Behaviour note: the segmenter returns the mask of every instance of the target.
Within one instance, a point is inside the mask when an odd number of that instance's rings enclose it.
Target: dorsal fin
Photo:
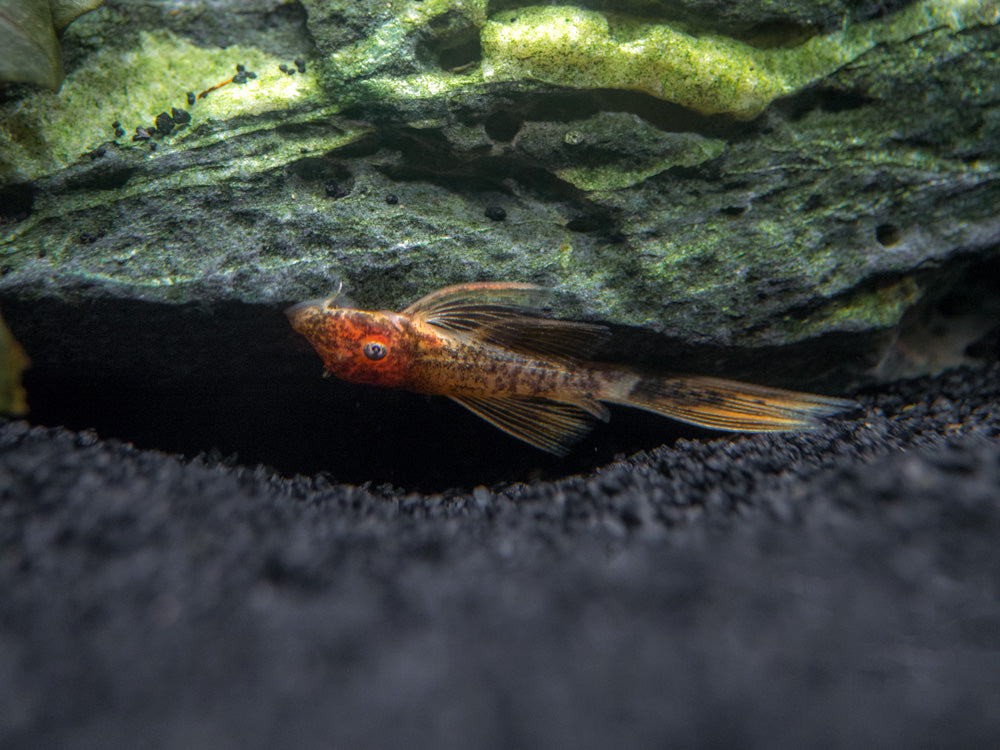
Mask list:
[[[409,306],[402,314],[430,316],[438,312],[447,312],[454,305],[463,306],[471,304],[484,305],[493,305],[504,309],[536,310],[552,292],[547,289],[533,284],[516,282],[473,282],[446,287],[424,296]]]
[[[540,315],[537,309],[551,291],[531,284],[483,282],[458,285],[441,289],[422,298],[402,312],[417,320],[454,334],[467,335],[485,342],[529,355],[561,360],[578,361],[591,356],[611,334],[605,326],[547,318]]]

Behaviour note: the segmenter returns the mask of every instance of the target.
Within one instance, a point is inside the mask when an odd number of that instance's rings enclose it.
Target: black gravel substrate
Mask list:
[[[1000,728],[1000,367],[905,383],[863,398],[865,410],[812,433],[681,441],[566,480],[425,496],[328,483],[323,477],[283,479],[264,469],[185,460],[80,433],[10,423],[0,426],[0,748],[288,748],[929,747],[997,746]]]

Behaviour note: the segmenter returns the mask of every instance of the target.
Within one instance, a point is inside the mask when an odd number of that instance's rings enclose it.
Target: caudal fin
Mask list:
[[[820,418],[855,408],[857,404],[853,401],[708,377],[694,376],[644,377],[638,379],[627,394],[613,400],[622,404],[654,412],[670,418],[711,429],[752,432],[783,431],[810,429],[818,426]]]

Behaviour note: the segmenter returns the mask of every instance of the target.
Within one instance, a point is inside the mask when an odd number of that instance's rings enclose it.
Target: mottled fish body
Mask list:
[[[650,375],[625,367],[588,361],[611,334],[605,326],[542,317],[537,310],[547,290],[526,283],[474,283],[449,287],[423,297],[401,313],[359,310],[338,306],[334,299],[303,302],[286,310],[294,329],[312,343],[329,373],[347,381],[448,396],[512,436],[559,456],[589,431],[595,421],[610,418],[605,401],[647,410],[681,421],[712,429],[755,432],[811,429],[819,419],[856,406],[852,401],[701,376]]]

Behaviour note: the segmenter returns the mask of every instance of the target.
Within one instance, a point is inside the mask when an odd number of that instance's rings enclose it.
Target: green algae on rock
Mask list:
[[[879,285],[875,289],[855,292],[838,299],[832,299],[819,309],[800,316],[786,315],[786,340],[790,342],[833,332],[848,332],[878,328],[890,329],[898,325],[907,311],[922,298],[926,291],[912,276],[906,276],[896,281]]]
[[[925,0],[884,20],[860,24],[811,40],[792,48],[762,49],[735,40],[712,35],[693,36],[665,24],[657,24],[565,6],[523,8],[498,14],[485,23],[481,36],[483,53],[482,73],[485,80],[535,80],[575,88],[620,88],[643,92],[707,114],[726,113],[745,120],[757,116],[775,99],[792,93],[834,71],[884,41],[899,41],[943,27],[960,29],[979,24],[995,24],[1000,18],[1000,10],[992,0]]]
[[[517,134],[517,148],[549,169],[561,179],[582,190],[593,193],[627,188],[672,167],[693,167],[718,157],[725,149],[725,140],[690,132],[665,132],[638,116],[623,112],[602,112],[569,124],[558,122],[528,122],[522,125]]]
[[[994,0],[921,0],[884,18],[852,24],[789,47],[758,47],[736,39],[711,33],[693,34],[669,22],[567,6],[527,6],[490,14],[485,0],[428,0],[401,4],[383,14],[367,35],[334,48],[324,62],[323,86],[336,98],[364,106],[380,99],[400,103],[406,100],[472,93],[484,83],[511,82],[521,87],[524,94],[544,83],[576,89],[621,89],[645,93],[706,114],[727,114],[739,119],[753,119],[777,98],[793,94],[851,62],[881,43],[898,42],[941,28],[964,29],[997,23],[1000,12]],[[316,0],[308,4],[332,12],[326,3]]]
[[[994,26],[974,26],[983,3],[967,3],[951,24],[939,13],[936,32],[910,36],[919,4],[867,26],[898,29],[901,37],[876,46],[749,124],[729,115],[708,118],[661,99],[625,89],[554,84],[527,77],[486,81],[472,48],[450,52],[505,16],[485,20],[485,2],[437,2],[371,2],[337,29],[339,42],[322,65],[310,56],[307,77],[279,75],[267,67],[282,61],[234,38],[230,47],[192,45],[183,30],[134,30],[117,61],[102,47],[80,57],[73,76],[89,74],[99,54],[114,65],[162,66],[184,75],[158,78],[164,95],[140,91],[125,124],[148,123],[189,88],[217,84],[241,61],[261,76],[256,83],[226,86],[191,107],[192,124],[150,144],[111,143],[94,155],[91,135],[49,151],[19,140],[4,196],[20,191],[31,199],[0,214],[0,298],[13,330],[38,363],[49,357],[40,310],[59,310],[72,321],[80,298],[98,307],[104,320],[123,322],[123,299],[159,316],[178,368],[180,354],[197,346],[177,338],[199,308],[207,319],[236,309],[245,321],[270,315],[285,302],[329,293],[342,279],[361,306],[398,308],[440,285],[471,280],[527,280],[564,290],[552,313],[614,323],[649,352],[664,338],[746,351],[845,334],[867,352],[877,334],[889,337],[940,289],[960,282],[965,257],[989,263],[1000,235],[1000,187],[994,179],[1000,159],[1000,38]],[[232,331],[242,352],[280,344],[247,324]],[[646,33],[651,23],[606,16],[608,33]],[[37,130],[63,145],[73,117],[63,113],[57,128]],[[754,52],[774,57],[803,55],[801,46]],[[92,122],[106,129],[119,114],[103,108]],[[489,222],[483,211],[500,204],[509,220]],[[858,355],[844,368],[857,376],[867,359]],[[332,182],[350,189],[345,198],[328,198]],[[813,71],[830,65],[817,51]],[[204,76],[183,68],[185,55]],[[835,35],[814,39],[818,51]]]
[[[7,181],[29,179],[53,172],[76,161],[81,155],[114,138],[111,122],[121,122],[130,130],[137,126],[151,126],[156,114],[184,104],[185,91],[206,89],[233,75],[234,65],[241,62],[258,76],[240,85],[227,86],[203,98],[191,108],[192,120],[187,130],[170,135],[171,144],[203,145],[196,136],[205,133],[202,124],[211,124],[210,130],[228,132],[225,123],[240,117],[248,118],[270,112],[288,112],[294,107],[319,101],[315,78],[311,71],[290,78],[279,71],[281,60],[252,47],[202,48],[164,31],[142,32],[136,48],[125,51],[110,48],[98,50],[68,77],[60,93],[38,92],[0,107],[0,179]]]

